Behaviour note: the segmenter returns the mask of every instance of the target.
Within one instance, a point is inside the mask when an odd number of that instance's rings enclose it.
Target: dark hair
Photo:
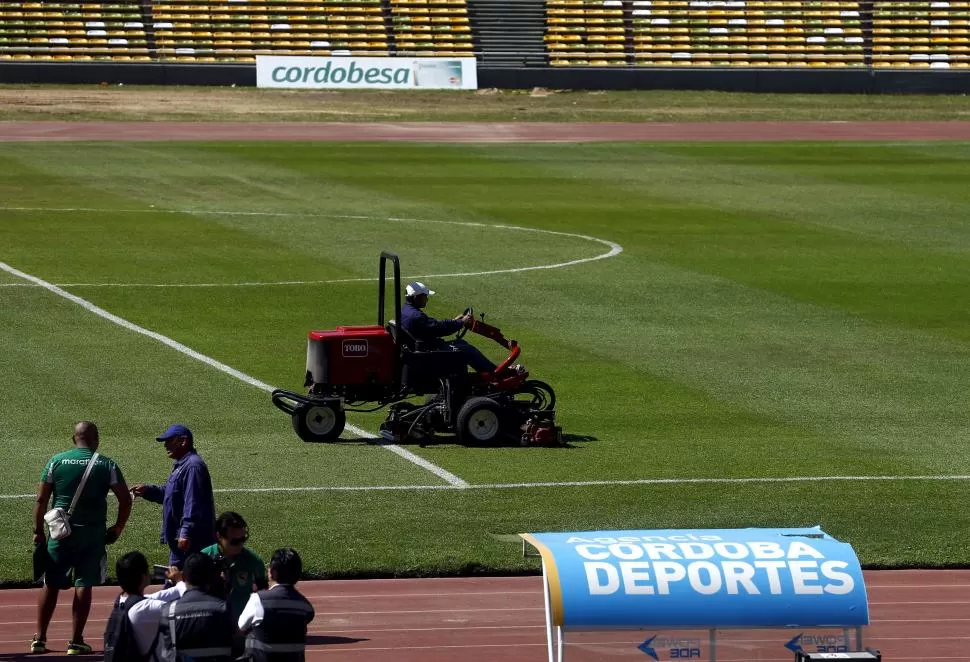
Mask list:
[[[239,528],[248,529],[248,525],[243,517],[235,512],[229,511],[220,514],[216,521],[216,530],[219,536],[226,537],[230,529]]]
[[[194,587],[206,590],[211,585],[216,574],[215,563],[209,556],[199,553],[192,553],[186,559],[183,565],[182,572],[183,577],[186,583]]]
[[[288,547],[278,549],[274,552],[270,561],[269,568],[270,577],[278,583],[292,585],[296,584],[302,573],[302,560],[298,553],[293,549]]]
[[[140,594],[143,589],[143,583],[149,572],[147,558],[140,552],[133,550],[116,561],[116,571],[119,583],[123,591],[130,595],[135,595]]]

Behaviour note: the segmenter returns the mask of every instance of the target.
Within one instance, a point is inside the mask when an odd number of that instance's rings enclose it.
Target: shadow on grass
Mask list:
[[[342,439],[335,443],[348,444],[363,444],[378,445],[393,444],[401,446],[416,446],[421,448],[443,446],[457,446],[469,448],[509,448],[513,447],[530,448],[542,448],[550,450],[580,448],[574,444],[598,441],[597,437],[590,435],[566,434],[564,432],[562,445],[538,444],[523,445],[518,439],[511,437],[486,444],[460,441],[455,435],[439,434],[432,437],[413,437],[401,440],[389,441],[382,438],[374,437],[355,439],[346,441]]]

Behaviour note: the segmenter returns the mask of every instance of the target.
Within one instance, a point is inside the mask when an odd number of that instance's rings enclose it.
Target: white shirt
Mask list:
[[[148,654],[152,644],[156,637],[163,612],[169,603],[179,599],[186,590],[185,582],[179,582],[176,586],[146,595],[145,599],[132,606],[128,613],[128,618],[132,626],[134,637],[140,653],[144,655]],[[119,603],[123,599],[119,597]]]
[[[257,592],[253,592],[250,596],[248,601],[238,620],[238,627],[239,631],[244,633],[261,624],[265,614],[263,606]],[[280,584],[276,584],[268,590],[274,590]]]

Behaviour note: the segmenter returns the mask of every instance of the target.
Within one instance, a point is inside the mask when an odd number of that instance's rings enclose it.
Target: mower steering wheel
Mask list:
[[[469,327],[463,325],[456,334],[456,339],[462,339],[466,334],[469,328]],[[474,318],[474,312],[472,307],[467,307],[461,316],[470,315]]]

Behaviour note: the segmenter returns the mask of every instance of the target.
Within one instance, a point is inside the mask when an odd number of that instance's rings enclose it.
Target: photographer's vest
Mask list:
[[[180,599],[172,603],[166,611],[160,625],[164,649],[164,658],[166,662],[182,662],[189,659],[210,662],[232,662],[232,638],[236,628],[231,618],[227,605],[224,601],[209,595],[198,589],[188,589]]]
[[[307,599],[293,587],[288,585],[276,585],[272,589],[257,592],[264,613],[261,623],[255,626],[246,639],[246,652],[252,662],[303,662],[305,658],[305,648],[307,625],[314,618],[314,609]]]
[[[128,617],[129,612],[132,607],[146,598],[140,595],[127,595],[123,602],[120,597],[116,600],[105,629],[104,638],[104,656],[105,662],[136,662],[151,659],[151,650],[147,656],[140,654],[132,625]]]

